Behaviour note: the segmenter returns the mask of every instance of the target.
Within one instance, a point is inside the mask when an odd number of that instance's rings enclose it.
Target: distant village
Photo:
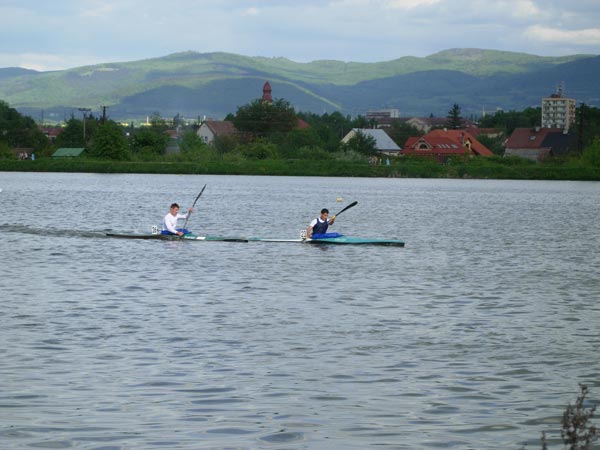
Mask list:
[[[432,158],[441,162],[457,156],[480,157],[494,156],[493,152],[477,139],[481,136],[495,138],[502,134],[498,129],[480,128],[471,121],[462,119],[461,128],[448,129],[448,118],[434,117],[401,117],[398,109],[368,110],[365,116],[371,128],[354,128],[341,137],[341,143],[346,143],[359,133],[374,140],[379,157],[400,157],[407,156]],[[560,89],[557,92],[541,99],[541,126],[526,128],[516,128],[503,142],[504,156],[516,156],[539,162],[550,156],[562,156],[568,153],[574,142],[574,134],[570,132],[575,123],[576,99],[565,97]],[[238,133],[232,121],[204,119],[195,132],[203,142],[209,145],[218,137],[235,137]],[[395,123],[401,123],[409,125],[420,131],[423,135],[409,137],[404,143],[395,143],[388,133]],[[53,157],[71,157],[81,155],[85,148],[71,149],[60,148],[54,153]],[[168,131],[171,139],[167,152],[178,152],[177,142],[181,132],[175,128]],[[271,85],[268,81],[263,85],[262,102],[273,102]],[[51,141],[61,132],[62,127],[42,127],[43,131]],[[31,158],[32,149],[14,149],[21,160]],[[311,127],[304,120],[298,119],[297,129],[301,129]]]

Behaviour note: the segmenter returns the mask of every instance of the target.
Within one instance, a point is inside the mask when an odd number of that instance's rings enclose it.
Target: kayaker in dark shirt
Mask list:
[[[324,234],[327,232],[328,226],[333,224],[335,220],[335,216],[328,220],[329,210],[324,207],[321,211],[320,216],[313,220],[307,228],[306,231],[307,238],[311,238],[312,234]]]

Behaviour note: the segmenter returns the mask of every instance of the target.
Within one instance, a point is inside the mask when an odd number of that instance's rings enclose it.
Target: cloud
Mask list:
[[[248,8],[242,12],[242,15],[245,16],[257,16],[259,13],[259,9],[255,7],[250,7],[252,8]]]
[[[394,9],[409,10],[424,6],[427,7],[434,5],[443,1],[444,0],[389,0],[384,2],[384,6]]]
[[[592,46],[596,46],[600,45],[600,28],[593,28],[578,30],[566,30],[535,25],[528,28],[524,33],[526,37],[547,43],[558,43],[571,45]]]
[[[100,0],[64,0],[52,3],[35,0],[0,0],[0,67],[22,65],[50,70],[79,66],[99,62],[130,61],[161,56],[187,50],[202,52],[227,52],[250,56],[285,57],[298,62],[329,60],[368,62],[387,61],[405,56],[425,56],[450,48],[472,47],[558,56],[575,53],[598,53],[598,26],[600,15],[598,0],[495,0],[351,0],[234,0],[170,0],[122,0],[115,2]]]
[[[330,0],[330,1],[326,8],[334,7],[338,10],[342,9],[348,11],[352,11],[352,8],[376,11],[383,11],[392,9],[401,10],[409,10],[421,7],[426,7],[434,5],[438,3],[442,3],[448,0]]]
[[[514,17],[521,19],[530,20],[541,17],[543,13],[541,9],[537,7],[534,1],[526,0],[519,0],[512,2],[504,2],[503,6],[507,8],[511,13]]]
[[[40,71],[62,70],[66,67],[73,67],[98,64],[104,62],[99,58],[82,55],[47,53],[32,53],[21,53],[17,54],[11,53],[0,53],[0,67],[18,67]]]
[[[82,18],[91,19],[100,19],[109,18],[115,13],[115,8],[113,4],[105,2],[92,1],[85,4],[85,8],[81,9],[79,14]]]

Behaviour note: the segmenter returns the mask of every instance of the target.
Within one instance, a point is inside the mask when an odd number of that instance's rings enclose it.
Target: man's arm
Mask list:
[[[312,235],[312,231],[317,222],[317,221],[315,218],[309,225],[306,230],[306,234],[309,239]]]
[[[307,238],[310,238],[312,234],[312,231],[313,227],[309,225],[306,230],[306,234]]]

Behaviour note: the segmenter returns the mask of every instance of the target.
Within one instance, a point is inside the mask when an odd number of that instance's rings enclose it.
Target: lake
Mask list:
[[[495,449],[540,448],[540,433],[547,432],[551,448],[562,448],[559,423],[566,406],[578,396],[580,383],[588,385],[592,404],[600,397],[600,282],[597,277],[600,267],[600,183],[586,182],[161,175],[127,175],[0,172],[2,278],[0,284],[0,440],[2,449],[347,449]],[[149,232],[177,201],[185,211],[206,184],[187,227],[198,234],[294,238],[326,206],[333,214],[356,199],[359,204],[341,214],[330,230],[353,236],[403,239],[407,247],[315,246],[296,243],[155,241],[106,238],[105,232]]]

